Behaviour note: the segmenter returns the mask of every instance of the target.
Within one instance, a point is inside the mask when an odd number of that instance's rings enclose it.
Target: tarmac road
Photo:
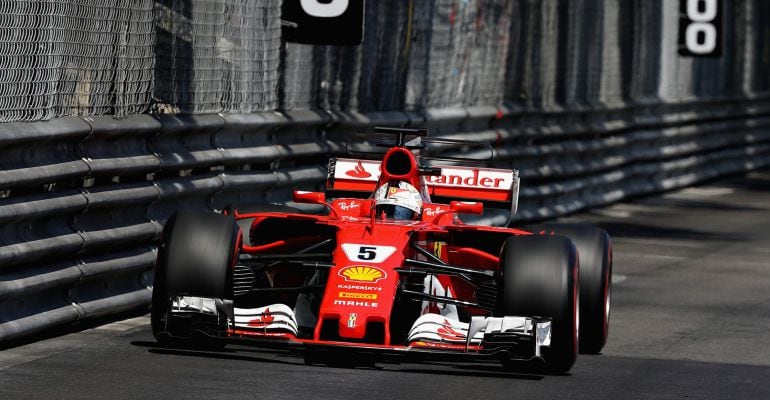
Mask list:
[[[602,355],[580,357],[568,376],[545,376],[502,372],[497,365],[407,364],[379,364],[374,368],[344,368],[304,365],[302,358],[288,353],[232,345],[220,352],[170,350],[155,346],[145,315],[0,351],[0,399],[156,398],[381,399],[561,398],[658,399],[770,399],[770,194],[770,169],[656,197],[630,201],[563,219],[595,223],[607,229],[614,239],[614,276],[610,339]]]

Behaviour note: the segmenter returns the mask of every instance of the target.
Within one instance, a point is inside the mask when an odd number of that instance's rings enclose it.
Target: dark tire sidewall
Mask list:
[[[572,224],[547,224],[528,227],[533,233],[548,235],[559,235],[571,238],[578,250],[580,269],[580,306],[581,310],[580,329],[580,353],[599,354],[606,343],[609,333],[610,310],[606,307],[611,304],[612,246],[610,237],[605,230],[590,225]]]
[[[571,241],[563,237],[549,237],[532,235],[512,237],[506,240],[501,255],[501,266],[499,280],[501,295],[498,304],[497,315],[535,316],[552,318],[551,347],[542,349],[545,362],[544,372],[560,374],[569,370],[576,360],[578,342],[576,321],[578,310],[579,273],[576,250]]]
[[[232,299],[232,279],[232,268],[235,262],[241,238],[240,231],[233,217],[211,213],[178,212],[172,215],[167,221],[163,231],[156,264],[152,297],[151,324],[153,335],[160,344],[173,344],[177,341],[166,331],[174,331],[167,321],[171,297],[181,295],[225,299]],[[202,260],[200,265],[186,265],[177,258],[187,261],[196,259],[196,249],[194,245],[196,241],[212,241],[216,254],[206,259],[205,254],[197,254]],[[170,286],[169,279],[177,279]],[[207,228],[213,225],[214,229]]]

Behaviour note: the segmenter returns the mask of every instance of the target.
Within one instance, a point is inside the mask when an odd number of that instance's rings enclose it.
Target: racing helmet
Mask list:
[[[381,186],[375,191],[374,198],[376,216],[380,216],[384,214],[386,218],[390,218],[398,220],[413,220],[419,218],[422,208],[422,198],[418,190],[410,184],[404,181],[392,181]]]

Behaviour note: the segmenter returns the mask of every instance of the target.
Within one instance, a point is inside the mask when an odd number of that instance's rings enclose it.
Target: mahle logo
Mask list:
[[[338,273],[341,276],[347,281],[375,283],[387,277],[386,272],[379,268],[370,266],[350,266],[341,269]]]

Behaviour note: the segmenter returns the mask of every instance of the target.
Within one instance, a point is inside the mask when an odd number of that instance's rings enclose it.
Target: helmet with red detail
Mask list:
[[[418,190],[412,185],[404,181],[392,181],[381,185],[375,192],[374,197],[376,217],[384,215],[387,218],[399,220],[411,220],[418,219],[422,210],[422,198]]]

